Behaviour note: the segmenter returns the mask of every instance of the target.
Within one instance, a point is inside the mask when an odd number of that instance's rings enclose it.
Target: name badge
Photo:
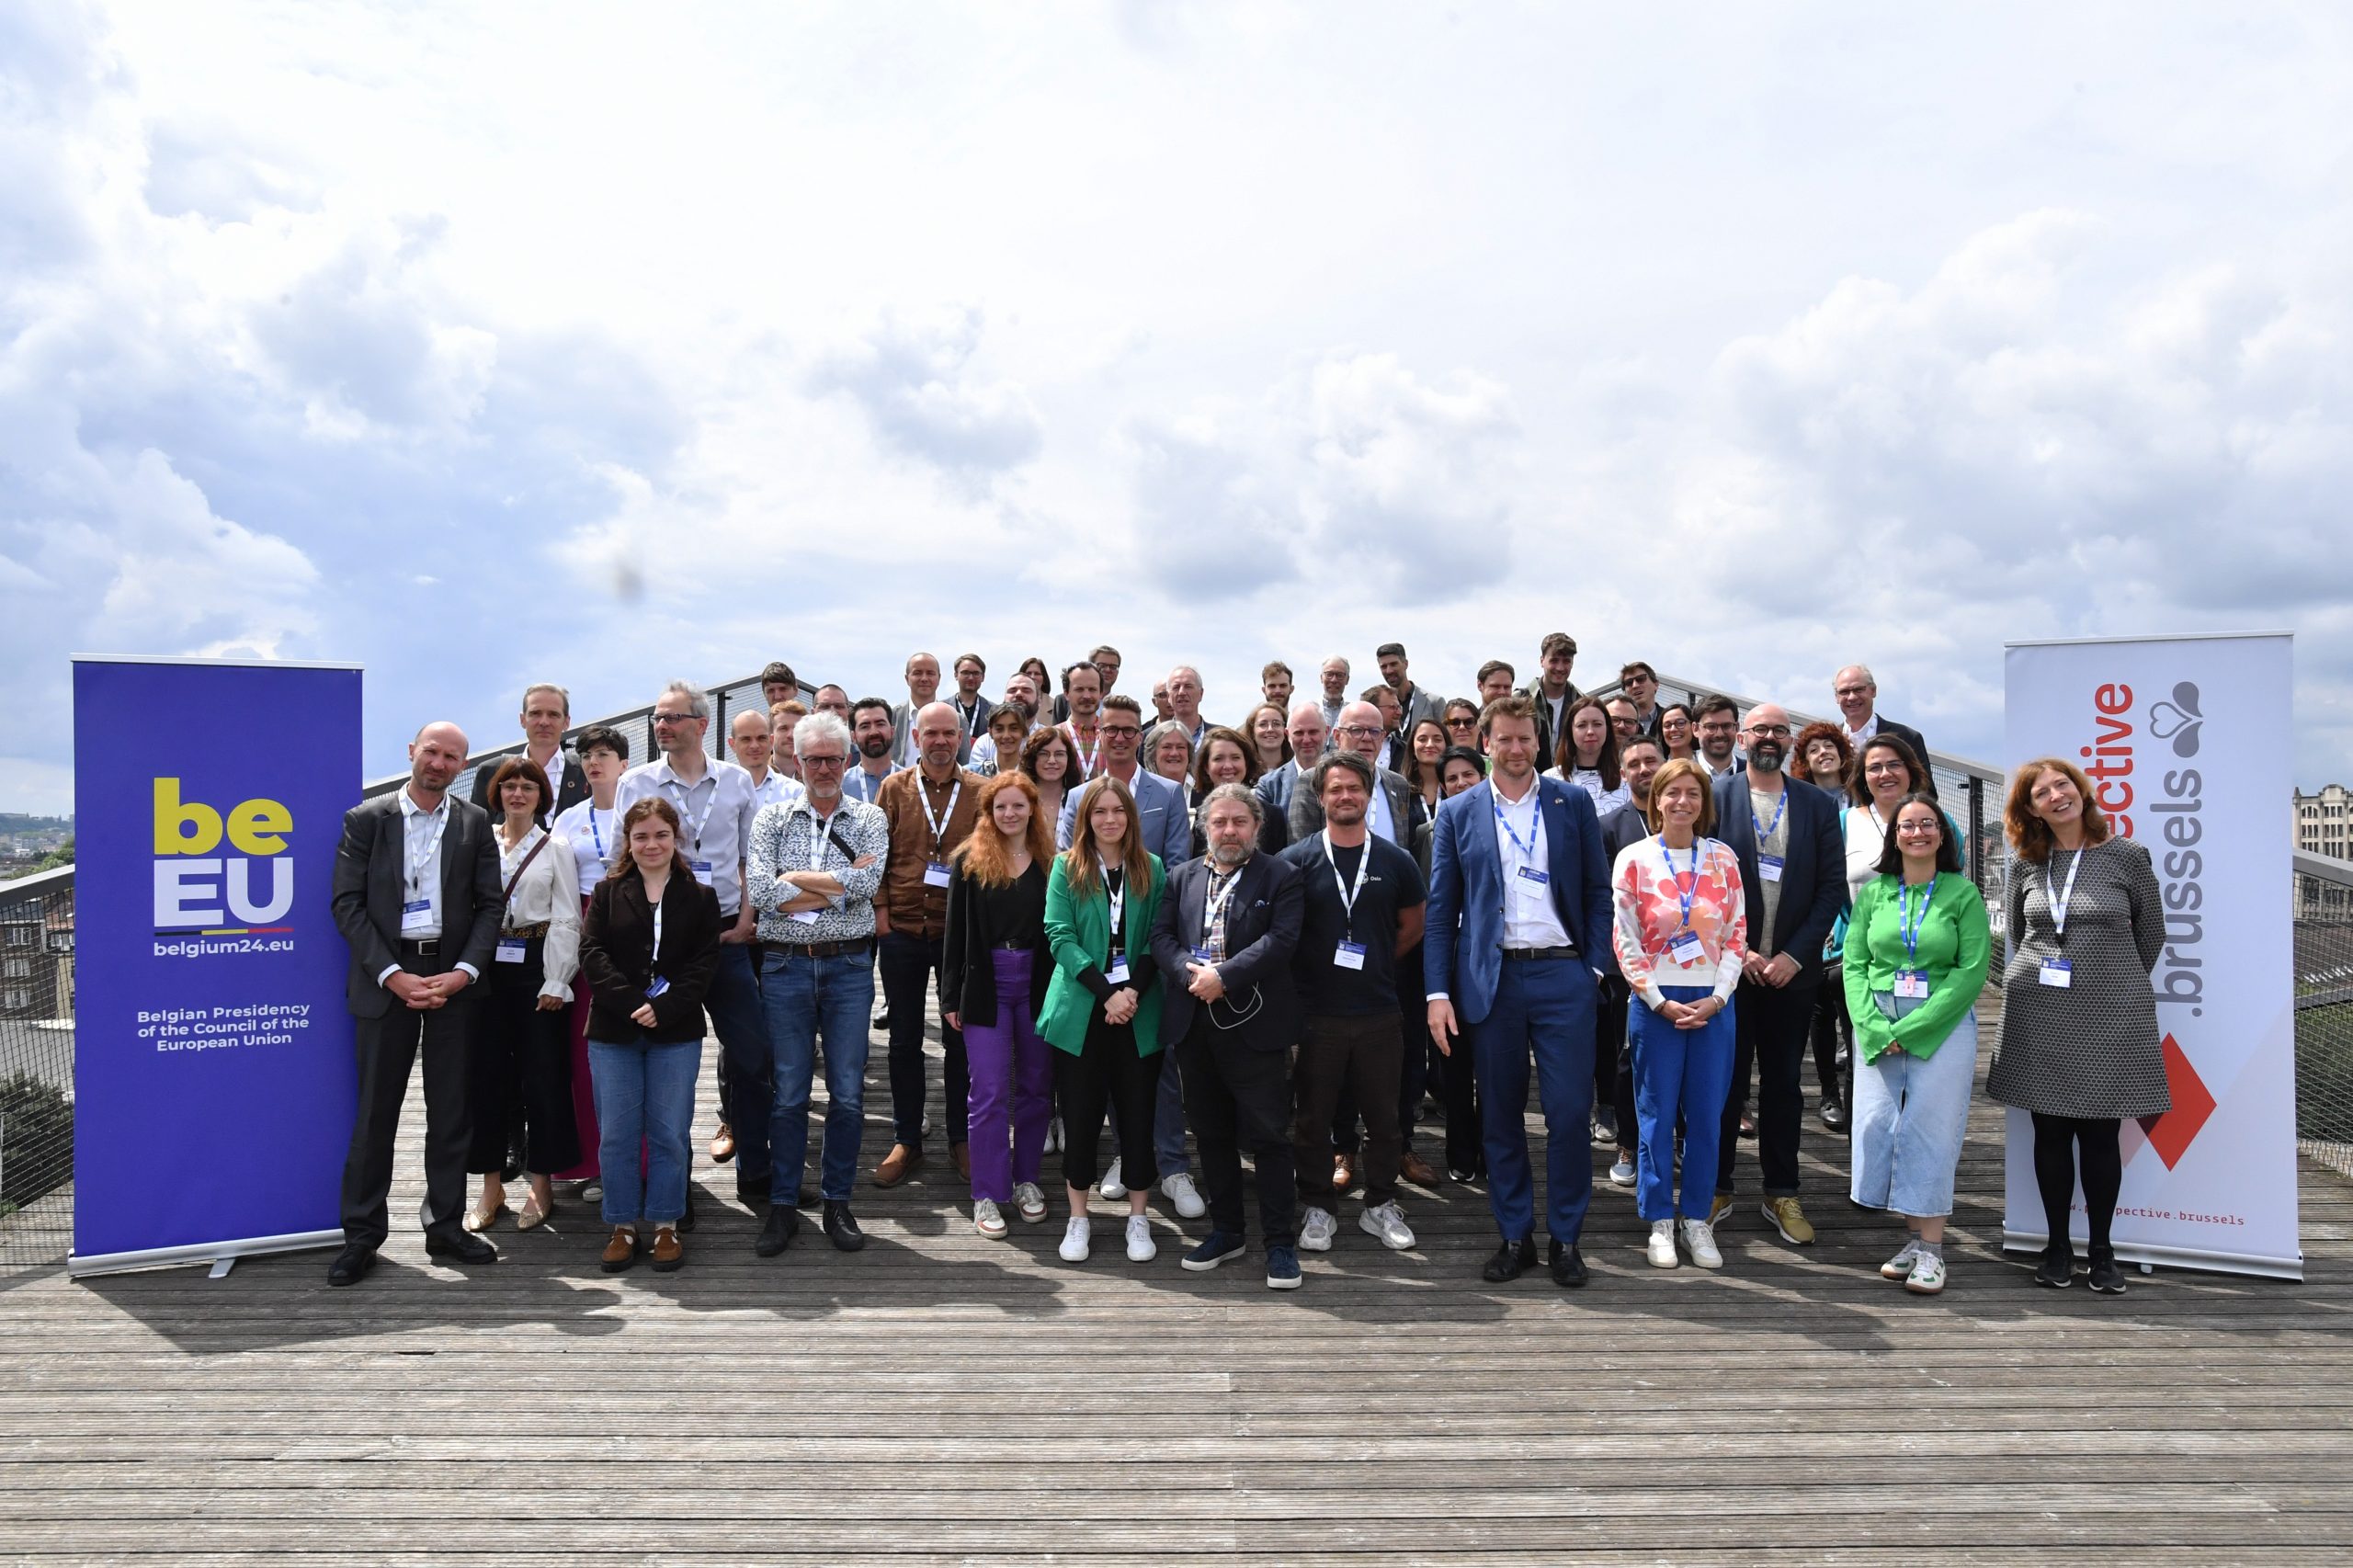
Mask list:
[[[665,994],[670,987],[670,983],[665,977],[655,976],[647,988],[645,993],[649,999],[656,998]]]
[[[1212,963],[1209,949],[1202,947],[1197,947],[1191,949],[1191,956],[1194,961],[1205,964]]]
[[[1925,971],[1911,969],[1901,969],[1896,971],[1894,978],[1893,994],[1900,999],[1926,1000],[1930,993],[1928,976]]]
[[[403,904],[401,929],[404,933],[425,929],[431,925],[431,902],[426,899],[418,899]]]
[[[521,937],[503,937],[498,939],[494,953],[495,961],[505,963],[521,963],[527,960],[527,940]]]
[[[787,917],[790,921],[806,925],[815,925],[824,912],[820,909],[790,913]]]
[[[1549,884],[1549,873],[1532,867],[1522,866],[1518,869],[1518,876],[1540,886],[1543,886]]]
[[[2072,966],[2070,960],[2062,957],[2047,958],[2041,963],[2039,979],[2041,985],[2063,989],[2070,988],[2072,983]]]
[[[713,862],[706,859],[695,859],[688,862],[693,874],[698,881],[706,886],[712,886],[714,875]]]
[[[1783,857],[1759,853],[1758,861],[1760,877],[1764,881],[1776,882],[1781,881],[1785,862]]]
[[[1669,954],[1679,966],[1688,967],[1705,961],[1705,948],[1695,932],[1686,929],[1677,934],[1670,941],[1668,947]]]
[[[1129,961],[1125,954],[1112,958],[1105,972],[1106,980],[1114,985],[1126,984],[1130,978]]]
[[[946,888],[950,884],[950,869],[948,864],[938,861],[930,861],[926,864],[923,881],[926,887]]]
[[[1364,968],[1368,949],[1365,945],[1344,940],[1337,943],[1333,962],[1336,967],[1359,971]]]

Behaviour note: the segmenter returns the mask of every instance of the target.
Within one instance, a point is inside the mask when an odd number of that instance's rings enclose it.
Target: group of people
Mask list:
[[[778,664],[713,756],[707,695],[674,681],[657,697],[650,729],[659,755],[631,764],[628,737],[602,724],[570,733],[569,696],[553,684],[524,694],[525,749],[477,769],[472,802],[449,794],[469,744],[455,725],[422,728],[405,787],[348,812],[333,890],[358,1022],[359,1098],[331,1282],[363,1278],[386,1237],[393,1134],[413,1062],[422,1052],[427,1252],[464,1263],[494,1258],[508,1181],[527,1177],[519,1230],[545,1224],[557,1185],[598,1195],[604,1267],[682,1266],[691,1224],[692,1129],[706,1029],[719,1047],[712,1155],[762,1221],[755,1251],[788,1250],[807,1203],[811,1096],[822,1057],[826,1108],[817,1137],[819,1226],[835,1248],[865,1244],[852,1210],[863,1156],[867,1057],[873,1030],[886,1036],[892,1138],[868,1178],[904,1182],[929,1157],[926,1024],[936,1003],[945,1143],[983,1236],[1050,1216],[1042,1175],[1058,1150],[1064,1212],[1060,1257],[1083,1263],[1094,1245],[1091,1198],[1123,1203],[1129,1259],[1158,1255],[1146,1204],[1156,1187],[1180,1221],[1201,1221],[1181,1265],[1206,1270],[1244,1256],[1254,1218],[1268,1287],[1296,1288],[1302,1252],[1336,1243],[1353,1196],[1358,1230],[1383,1247],[1416,1243],[1402,1199],[1441,1175],[1414,1146],[1426,1096],[1442,1106],[1444,1179],[1484,1183],[1499,1241],[1482,1273],[1504,1284],[1536,1264],[1536,1182],[1524,1125],[1531,1077],[1546,1126],[1546,1267],[1559,1285],[1583,1287],[1591,1145],[1612,1151],[1659,1268],[1723,1265],[1716,1230],[1735,1210],[1735,1149],[1756,1142],[1759,1214],[1793,1245],[1814,1239],[1801,1199],[1803,1062],[1821,1075],[1823,1119],[1851,1139],[1849,1197],[1900,1219],[1902,1247],[1881,1271],[1916,1294],[1945,1289],[1945,1230],[1980,1051],[1975,1004],[1995,961],[1985,905],[1916,733],[1878,713],[1866,667],[1837,672],[1838,722],[1797,727],[1778,703],[1659,703],[1655,672],[1630,662],[1605,700],[1572,684],[1574,642],[1547,637],[1532,680],[1492,660],[1475,701],[1418,686],[1401,644],[1378,651],[1381,681],[1351,695],[1343,657],[1318,670],[1320,695],[1299,697],[1279,660],[1262,671],[1261,701],[1234,726],[1202,715],[1203,680],[1189,665],[1154,686],[1150,706],[1117,690],[1120,654],[1101,646],[1053,676],[1034,659],[985,697],[985,663],[906,662],[905,700],[856,699]],[[2063,758],[2026,764],[2006,796],[2008,952],[1989,1094],[2030,1111],[2051,1242],[2035,1276],[2063,1288],[2076,1276],[2069,1229],[2079,1180],[2089,1226],[2088,1284],[2121,1290],[2109,1232],[2120,1176],[2118,1120],[2166,1108],[2150,974],[2165,918],[2148,854],[2113,835],[2080,769]]]

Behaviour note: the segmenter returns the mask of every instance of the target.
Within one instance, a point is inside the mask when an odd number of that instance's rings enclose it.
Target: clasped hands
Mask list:
[[[440,974],[425,976],[404,971],[395,971],[385,982],[386,989],[412,1010],[433,1010],[442,1006],[470,982],[471,976],[463,969],[454,969]]]

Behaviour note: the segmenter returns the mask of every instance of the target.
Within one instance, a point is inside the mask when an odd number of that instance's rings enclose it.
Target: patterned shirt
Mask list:
[[[1720,840],[1696,839],[1698,869],[1694,876],[1692,850],[1668,851],[1655,835],[1629,845],[1617,858],[1611,876],[1614,909],[1613,941],[1621,971],[1635,993],[1654,1008],[1663,999],[1663,985],[1708,986],[1721,999],[1729,1000],[1740,979],[1746,941],[1744,890],[1736,854]],[[1685,925],[1679,880],[1692,891],[1689,924],[1700,945],[1699,961],[1685,966],[1673,956],[1670,946]]]
[[[758,912],[757,936],[762,942],[811,943],[870,939],[875,930],[873,898],[881,881],[889,840],[887,820],[881,809],[844,797],[830,819],[821,822],[813,806],[805,800],[764,807],[754,820],[746,860],[745,897]],[[814,911],[790,915],[778,913],[778,905],[793,897],[796,890],[778,880],[783,870],[824,870],[843,883],[845,895]],[[872,857],[872,864],[853,869],[852,859]]]
[[[1227,917],[1238,885],[1239,876],[1248,864],[1246,859],[1230,872],[1221,873],[1212,867],[1210,871],[1204,902],[1206,926],[1202,946],[1206,956],[1204,961],[1216,966],[1228,958],[1226,933]]]

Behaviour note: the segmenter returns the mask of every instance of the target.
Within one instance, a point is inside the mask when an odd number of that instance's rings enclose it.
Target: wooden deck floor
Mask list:
[[[427,1264],[415,1233],[398,1233],[366,1286],[330,1291],[322,1253],[248,1261],[217,1282],[194,1268],[71,1283],[53,1271],[0,1290],[0,1560],[820,1561],[1050,1559],[1841,1561],[2347,1562],[2353,1528],[2353,1184],[2306,1166],[2304,1285],[2165,1272],[2115,1299],[2040,1290],[1999,1256],[1999,1123],[1981,1106],[1964,1162],[1948,1294],[1916,1301],[1875,1274],[1893,1233],[1844,1203],[1843,1147],[1808,1119],[1805,1182],[1823,1240],[1803,1252],[1773,1242],[1751,1208],[1726,1223],[1723,1273],[1647,1268],[1630,1194],[1600,1184],[1586,1241],[1595,1282],[1572,1295],[1537,1273],[1502,1289],[1477,1278],[1494,1234],[1480,1191],[1408,1194],[1419,1250],[1388,1255],[1348,1223],[1296,1294],[1271,1293],[1250,1265],[1197,1277],[1176,1267],[1176,1228],[1155,1202],[1161,1259],[1129,1266],[1099,1201],[1096,1258],[1063,1266],[1053,1221],[994,1244],[975,1236],[943,1159],[898,1191],[859,1191],[870,1248],[846,1257],[809,1231],[781,1260],[757,1260],[728,1173],[699,1165],[702,1222],[680,1274],[598,1273],[599,1225],[575,1203],[542,1233],[499,1233],[503,1261],[468,1275]],[[887,1085],[870,1082],[867,1165],[887,1142]],[[396,1215],[416,1201],[414,1097]]]

